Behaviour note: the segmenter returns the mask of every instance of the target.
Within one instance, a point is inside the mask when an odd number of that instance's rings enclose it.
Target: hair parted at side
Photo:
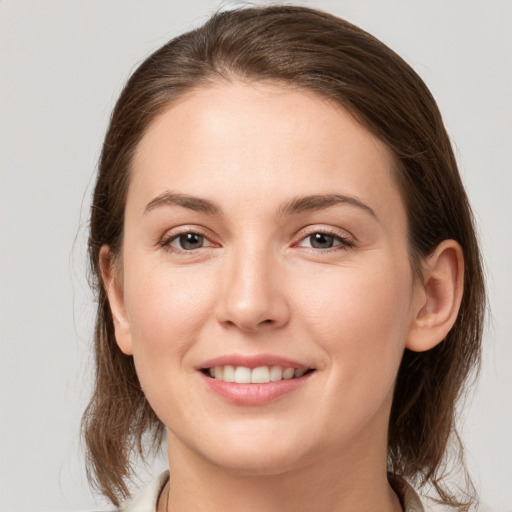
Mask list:
[[[94,339],[95,363],[94,394],[83,416],[82,429],[87,448],[88,476],[94,485],[116,505],[129,495],[127,483],[131,475],[131,458],[135,451],[144,457],[147,448],[142,438],[151,440],[153,448],[161,443],[164,430],[140,388],[132,357],[124,355],[116,344],[110,307],[100,278],[99,249],[107,243],[115,256],[121,256],[125,204],[134,152],[150,123],[180,95],[223,80],[272,81],[314,92],[339,104],[389,147],[397,160],[396,178],[407,209],[411,265],[417,274],[423,261],[443,239],[454,239],[462,246],[465,262],[464,293],[457,321],[443,342],[427,352],[417,353],[406,350],[399,370],[389,425],[388,469],[421,485],[432,484],[441,502],[466,511],[475,497],[469,480],[467,491],[457,495],[443,477],[449,465],[447,445],[452,440],[456,456],[463,453],[455,428],[455,410],[469,377],[478,370],[485,308],[485,290],[480,256],[471,212],[448,137],[435,101],[420,77],[394,52],[363,30],[335,16],[309,8],[290,6],[270,6],[227,11],[214,14],[202,27],[175,38],[147,58],[130,77],[114,109],[101,154],[90,219],[89,254],[93,284],[98,301]],[[463,458],[453,462],[464,470]]]

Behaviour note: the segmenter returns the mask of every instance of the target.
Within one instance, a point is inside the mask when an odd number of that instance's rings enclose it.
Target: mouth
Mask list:
[[[293,360],[274,354],[238,354],[232,353],[209,359],[196,368],[208,390],[221,399],[239,406],[262,406],[284,396],[295,396],[300,389],[309,388],[307,383],[311,381],[316,369],[304,362]]]
[[[220,366],[214,366],[201,369],[201,372],[211,379],[222,381],[227,383],[250,384],[266,384],[266,383],[297,379],[307,374],[312,373],[315,369],[304,367],[298,368],[283,366],[259,366],[252,368],[245,366],[224,365]]]

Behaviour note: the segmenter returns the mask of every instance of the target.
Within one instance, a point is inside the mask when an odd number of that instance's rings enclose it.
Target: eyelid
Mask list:
[[[210,232],[201,226],[193,225],[184,225],[169,230],[158,240],[158,245],[165,249],[174,252],[192,254],[202,249],[209,249],[213,247],[220,247],[220,244],[213,241]],[[292,243],[292,247],[301,247],[299,244],[312,235],[319,233],[334,237],[342,243],[330,248],[321,249],[310,247],[303,247],[306,249],[310,249],[314,251],[327,252],[330,250],[337,250],[349,248],[355,246],[355,238],[348,231],[330,226],[314,225],[303,227],[294,237],[295,241]],[[172,241],[187,233],[195,233],[205,238],[209,245],[193,250],[184,250],[171,245]]]
[[[323,249],[305,247],[306,249],[310,249],[317,251],[326,252],[330,250],[336,250],[349,248],[355,246],[355,237],[346,231],[332,227],[317,225],[312,225],[302,229],[297,233],[296,240],[293,244],[294,247],[301,247],[298,243],[302,242],[310,236],[319,233],[334,237],[341,242],[340,244],[331,248]]]
[[[165,233],[159,240],[158,245],[167,250],[173,252],[190,254],[196,252],[201,249],[209,249],[213,247],[219,247],[219,245],[213,241],[210,233],[202,227],[195,225],[186,225],[173,228]],[[189,233],[194,233],[201,236],[208,241],[209,245],[193,250],[185,250],[171,245],[171,242],[179,237]]]

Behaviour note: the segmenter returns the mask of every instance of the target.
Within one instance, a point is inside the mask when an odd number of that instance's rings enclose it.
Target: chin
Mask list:
[[[247,450],[241,451],[234,448],[230,448],[230,453],[223,454],[210,460],[214,465],[228,473],[232,473],[242,476],[269,476],[281,474],[288,472],[299,466],[302,458],[295,453],[288,451],[280,453],[273,452],[267,449]]]
[[[283,430],[266,432],[252,430],[241,433],[227,432],[219,433],[214,438],[210,437],[204,446],[193,441],[201,438],[201,436],[182,441],[188,450],[192,451],[206,462],[228,473],[249,476],[267,476],[285,473],[299,466],[301,462],[308,460],[309,451],[304,444],[304,436],[287,432],[283,434]],[[169,445],[170,458],[172,458],[173,446]]]

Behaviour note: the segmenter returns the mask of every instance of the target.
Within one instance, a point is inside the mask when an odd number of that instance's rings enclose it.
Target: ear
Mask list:
[[[418,283],[414,301],[414,315],[406,344],[407,348],[413,351],[420,352],[427,351],[443,341],[455,322],[458,314],[463,294],[464,276],[464,262],[462,248],[455,240],[443,240],[424,264],[422,281]]]
[[[129,355],[133,355],[131,333],[129,320],[125,309],[123,289],[120,276],[115,264],[113,255],[108,246],[104,245],[100,250],[99,259],[103,285],[107,295],[114,323],[116,341],[119,347],[124,354]]]

